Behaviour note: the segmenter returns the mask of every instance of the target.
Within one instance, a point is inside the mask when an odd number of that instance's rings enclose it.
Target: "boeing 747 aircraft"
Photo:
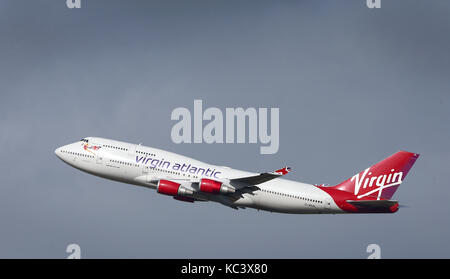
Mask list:
[[[176,200],[186,202],[214,201],[235,209],[248,207],[272,212],[306,214],[367,213],[395,213],[398,209],[399,203],[391,199],[420,154],[400,151],[335,186],[314,185],[297,182],[280,178],[292,170],[288,166],[272,172],[254,173],[206,163],[166,151],[141,145],[95,137],[87,137],[77,142],[55,149],[56,156],[69,165],[85,172],[104,178],[154,189],[160,194],[171,196]]]

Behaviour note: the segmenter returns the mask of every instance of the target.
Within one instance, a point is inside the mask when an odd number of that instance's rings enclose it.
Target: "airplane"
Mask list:
[[[96,137],[87,137],[75,142],[58,148],[54,151],[57,157],[72,167],[96,176],[116,181],[154,189],[160,194],[170,196],[179,201],[192,203],[206,201],[216,202],[234,209],[252,208],[272,212],[298,214],[380,213],[393,213],[399,210],[399,202],[391,199],[397,189],[404,180],[410,169],[418,158],[420,154],[404,151],[400,151],[334,186],[317,185],[303,183],[281,178],[291,171],[290,166],[271,172],[257,173],[239,170],[228,167],[209,164],[178,154],[137,144]]]

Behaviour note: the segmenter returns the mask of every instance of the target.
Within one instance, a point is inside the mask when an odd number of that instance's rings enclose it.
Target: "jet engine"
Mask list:
[[[221,182],[214,180],[213,180],[205,178],[202,178],[199,184],[199,190],[206,193],[217,194],[221,193],[225,194],[229,193],[233,193],[235,192],[235,188],[225,185]]]
[[[193,191],[182,186],[178,183],[172,181],[166,180],[159,180],[157,187],[157,192],[161,194],[173,196],[181,196],[192,195]]]

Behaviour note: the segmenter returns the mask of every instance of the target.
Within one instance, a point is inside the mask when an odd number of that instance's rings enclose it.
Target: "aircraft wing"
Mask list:
[[[268,181],[279,177],[285,175],[291,171],[291,167],[284,167],[284,168],[271,172],[264,173],[254,176],[245,177],[230,179],[230,183],[233,184],[233,182],[238,183],[242,183],[250,185],[257,185]]]
[[[228,179],[221,179],[218,180],[226,185],[230,185],[237,191],[234,195],[234,191],[227,197],[236,196],[240,196],[244,193],[253,193],[251,192],[261,189],[255,185],[257,185],[285,175],[291,171],[291,167],[284,167],[284,168],[271,172],[261,173],[258,175]],[[187,188],[194,191],[198,193],[198,186],[202,178],[194,179],[181,179],[173,178],[167,177],[169,178],[155,178],[149,182],[157,186],[159,179],[168,179],[174,182],[182,184]],[[191,200],[182,200],[186,201],[193,202]]]
[[[256,185],[257,185],[268,181],[285,175],[292,170],[290,167],[285,167],[284,168],[271,172],[261,173],[258,175],[245,177],[233,178],[226,181],[232,184]],[[151,181],[151,183],[157,184],[159,179],[167,179],[176,182],[182,183],[186,182],[195,183],[199,183],[201,179],[189,179],[165,177],[163,178],[154,177]]]

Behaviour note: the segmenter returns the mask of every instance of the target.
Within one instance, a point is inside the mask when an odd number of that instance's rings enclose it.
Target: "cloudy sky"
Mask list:
[[[383,258],[425,257],[450,257],[449,185],[450,135],[450,2],[442,0],[382,0],[382,9],[367,9],[364,0],[244,1],[156,1],[82,0],[82,9],[68,9],[64,0],[2,0],[0,4],[0,180],[0,258],[65,258],[68,243],[77,243],[81,248],[81,257],[89,258],[365,258],[367,244],[378,243]],[[54,154],[54,149],[87,136],[97,136],[139,143],[175,152],[208,162],[258,172],[289,165],[294,169],[288,178],[304,182],[336,184],[400,149],[422,154],[394,197],[404,205],[395,215],[286,215],[246,209],[237,211],[212,203],[181,203],[147,189],[105,180],[83,173],[64,164]],[[170,120],[171,111],[180,106],[193,110],[194,99],[202,99],[204,107],[280,108],[280,148],[277,154],[261,155],[257,144],[174,144],[169,135],[175,122]]]

